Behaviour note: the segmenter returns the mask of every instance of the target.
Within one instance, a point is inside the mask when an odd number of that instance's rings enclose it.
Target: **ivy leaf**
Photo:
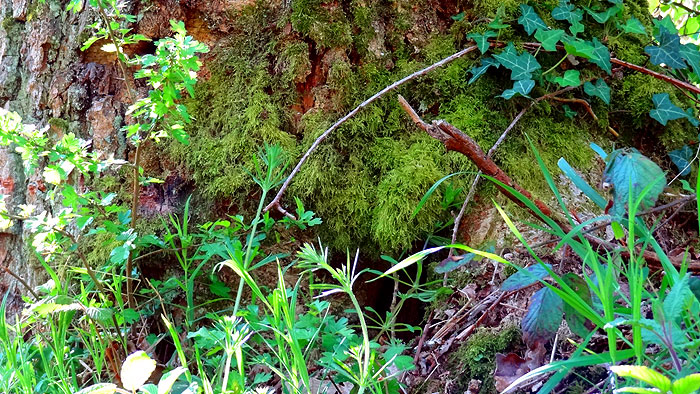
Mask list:
[[[601,79],[596,80],[595,84],[587,81],[584,85],[584,92],[590,96],[594,96],[599,98],[609,105],[610,101],[611,90],[605,81],[601,77]]]
[[[700,49],[696,44],[688,43],[680,46],[680,51],[681,55],[686,62],[692,67],[694,73],[700,76]]]
[[[524,28],[528,35],[532,35],[536,30],[541,29],[547,29],[547,26],[534,9],[534,8],[530,6],[525,4],[521,4],[520,7],[522,14],[518,20],[518,21]]]
[[[579,114],[577,112],[569,107],[569,106],[565,104],[562,108],[565,110],[564,114],[567,118],[572,119]]]
[[[566,87],[570,86],[575,87],[579,86],[581,84],[580,77],[580,72],[577,70],[567,70],[562,77],[558,77],[554,78],[554,82],[558,84],[562,87]]]
[[[596,12],[589,8],[584,6],[584,8],[588,14],[592,16],[595,21],[602,24],[607,22],[611,17],[615,16],[618,12],[622,10],[622,5],[615,5],[602,12]]]
[[[553,9],[551,14],[554,19],[560,21],[568,21],[571,25],[569,29],[574,36],[579,33],[584,31],[584,26],[580,23],[583,18],[583,11],[570,4],[568,0],[560,0],[559,6]]]
[[[503,92],[501,96],[506,99],[510,99],[518,94],[525,97],[529,97],[528,95],[535,86],[535,80],[520,80],[515,82],[512,89],[508,89]]]
[[[658,165],[633,148],[619,149],[612,152],[606,157],[606,166],[603,180],[613,186],[613,205],[611,210],[613,214],[621,216],[625,214],[627,204],[631,196],[631,200],[635,201],[641,193],[648,185],[654,184],[642,199],[640,209],[647,209],[653,207],[658,197],[666,185],[666,179],[664,173]]]
[[[563,314],[563,302],[561,298],[548,287],[544,287],[536,292],[531,298],[529,307],[526,316],[522,319],[521,326],[523,333],[523,339],[530,348],[538,342],[544,342],[554,337],[561,323]]]
[[[488,42],[488,38],[497,36],[497,33],[491,30],[489,30],[482,34],[474,33],[468,35],[466,37],[474,40],[480,52],[483,54],[487,52],[491,44]]]
[[[676,166],[680,172],[679,176],[684,176],[688,175],[691,171],[690,162],[694,156],[694,152],[689,146],[685,145],[682,148],[669,152],[669,156],[671,160]]]
[[[542,29],[538,29],[535,34],[535,38],[541,43],[543,48],[547,51],[555,51],[557,44],[565,33],[563,30],[559,29],[548,30]]]
[[[655,26],[655,34],[660,33],[661,29],[665,29],[668,32],[672,34],[678,34],[678,31],[673,20],[672,20],[668,14],[662,20],[652,19]]]
[[[513,291],[522,289],[531,285],[548,276],[549,274],[547,270],[540,264],[535,264],[519,271],[509,277],[502,283],[501,288],[502,291]],[[552,265],[546,264],[547,267],[552,268]]]
[[[592,59],[594,55],[594,47],[587,42],[579,39],[570,40],[564,44],[566,52],[571,55],[581,57],[588,59]]]
[[[510,27],[508,24],[503,23],[501,17],[497,16],[494,20],[487,25],[489,28],[499,30]]]
[[[612,67],[610,59],[611,58],[610,53],[607,47],[600,42],[597,38],[593,38],[593,56],[589,59],[610,75],[612,70]]]
[[[667,125],[668,121],[684,118],[688,119],[688,121],[696,127],[700,125],[700,121],[694,117],[691,109],[684,111],[679,107],[672,103],[668,93],[662,93],[653,95],[653,101],[656,107],[650,111],[650,116],[655,119],[660,123],[665,126]]]
[[[451,16],[451,19],[458,22],[463,20],[465,16],[465,12],[461,12],[455,15]]]
[[[632,33],[637,34],[648,35],[642,23],[635,17],[630,17],[632,18],[628,19],[624,25],[622,25],[622,28],[625,33]]]
[[[517,81],[531,79],[532,77],[531,73],[541,68],[540,64],[537,61],[534,56],[526,52],[519,55],[512,43],[510,43],[505,50],[499,54],[493,56],[498,62],[511,71],[511,80]]]
[[[497,68],[500,67],[500,63],[491,57],[485,57],[487,58],[482,58],[480,66],[473,67],[470,71],[473,75],[467,84],[471,84],[477,80],[492,66]]]
[[[650,60],[653,64],[658,65],[665,64],[669,67],[677,69],[683,69],[687,68],[682,56],[681,51],[680,37],[676,34],[670,33],[664,26],[660,26],[659,33],[656,38],[659,42],[659,46],[649,46],[645,47],[645,52],[650,56]]]

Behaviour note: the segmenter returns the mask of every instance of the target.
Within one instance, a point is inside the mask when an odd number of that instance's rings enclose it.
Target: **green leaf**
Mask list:
[[[568,0],[560,0],[558,7],[554,8],[552,12],[552,16],[555,20],[562,21],[568,21],[571,25],[569,29],[571,33],[575,36],[579,33],[584,31],[584,26],[580,23],[583,18],[583,11],[570,4]]]
[[[684,118],[688,120],[692,125],[697,127],[700,123],[697,118],[694,117],[691,109],[684,111],[680,108],[671,102],[670,97],[668,93],[662,93],[653,95],[653,101],[656,107],[649,112],[650,116],[666,127],[668,121]]]
[[[594,84],[590,82],[586,82],[584,85],[584,92],[590,96],[594,96],[599,98],[605,102],[606,104],[610,104],[610,100],[611,90],[605,81],[601,78],[596,80]]]
[[[158,383],[157,394],[167,394],[169,393],[178,377],[185,372],[185,367],[178,367],[164,374],[163,375]]]
[[[472,76],[468,82],[468,84],[471,84],[481,77],[480,76],[486,73],[488,69],[492,66],[496,68],[500,67],[500,63],[491,57],[486,57],[481,59],[481,65],[472,68],[469,72],[471,72]]]
[[[672,387],[671,392],[674,394],[691,394],[699,390],[700,390],[700,373],[695,373],[676,380],[672,383]]]
[[[584,8],[588,14],[592,16],[595,21],[602,24],[607,22],[611,17],[615,16],[618,12],[622,10],[622,5],[615,5],[602,12],[596,12],[589,8],[584,6]]]
[[[144,385],[139,388],[139,391],[146,394],[158,394],[158,389],[156,385],[150,383]]]
[[[690,162],[694,156],[694,152],[689,146],[685,145],[682,148],[669,152],[669,156],[671,160],[678,169],[680,173],[678,174],[681,176],[685,176],[691,173]]]
[[[575,56],[582,57],[588,59],[592,59],[594,55],[594,47],[587,42],[579,39],[571,40],[564,43],[565,49],[568,54]]]
[[[652,19],[655,26],[655,36],[663,29],[672,34],[678,34],[678,31],[673,20],[671,19],[670,15],[666,15],[663,19],[660,20],[656,19]]]
[[[609,366],[610,370],[620,377],[626,377],[633,378],[646,383],[658,389],[663,393],[669,392],[671,389],[671,382],[668,378],[657,372],[645,366],[636,366],[628,365],[622,366]]]
[[[650,56],[650,60],[653,64],[658,65],[664,64],[670,68],[681,69],[687,68],[686,63],[682,60],[680,38],[677,34],[670,33],[665,27],[661,26],[659,29],[659,34],[655,37],[659,42],[659,46],[649,46],[645,47],[645,52]]]
[[[484,54],[489,50],[490,44],[487,38],[496,37],[497,33],[491,30],[487,30],[484,34],[472,33],[466,37],[474,40],[480,52]]]
[[[75,394],[111,394],[115,393],[117,389],[117,385],[110,383],[97,383],[99,384],[92,385],[74,393]]]
[[[610,59],[611,58],[610,53],[607,47],[601,43],[598,39],[594,37],[593,40],[593,54],[590,61],[596,64],[610,75],[612,70],[612,67]]]
[[[525,97],[529,97],[528,95],[535,85],[535,80],[520,80],[515,82],[512,89],[508,89],[503,92],[501,96],[506,99],[509,99],[518,94]]]
[[[675,322],[681,317],[683,312],[693,296],[689,286],[689,274],[686,274],[683,278],[675,283],[674,284],[669,292],[664,299],[663,306],[664,317],[666,321]]]
[[[635,17],[630,17],[622,27],[623,31],[627,33],[632,33],[637,34],[648,35],[642,23]]]
[[[215,295],[224,298],[229,298],[231,289],[223,282],[218,279],[215,275],[211,276],[212,282],[209,286],[210,291]]]
[[[536,30],[541,29],[547,29],[547,26],[534,9],[534,8],[530,6],[525,4],[521,4],[520,9],[522,14],[519,18],[518,21],[524,28],[528,35],[532,35]]]
[[[501,17],[497,16],[494,20],[487,25],[488,28],[499,30],[510,27],[508,24],[503,23]]]
[[[511,80],[515,81],[522,80],[532,79],[532,73],[542,67],[540,65],[532,55],[526,52],[519,55],[511,41],[503,52],[493,56],[497,61],[507,69],[511,70]]]
[[[604,209],[608,202],[578,174],[564,158],[560,158],[558,162],[557,161],[558,166],[567,177],[571,180],[574,185],[596,204],[599,208]]]
[[[463,20],[465,16],[465,12],[461,12],[455,15],[451,16],[451,19],[458,22]]]
[[[700,276],[693,276],[689,278],[689,287],[691,291],[695,296],[698,301],[700,301]]]
[[[681,55],[686,62],[690,65],[694,73],[700,76],[700,48],[696,45],[691,43],[687,43],[680,46],[680,51]]]
[[[127,390],[131,391],[135,391],[145,383],[155,369],[157,363],[149,357],[144,351],[138,351],[128,356],[122,365],[121,372],[121,378],[123,387]]]
[[[658,165],[633,148],[619,149],[612,152],[606,157],[606,166],[604,174],[604,180],[613,186],[613,200],[612,213],[618,215],[624,215],[631,194],[631,200],[636,201],[646,187],[652,185],[641,201],[641,209],[647,209],[653,207],[658,197],[666,186],[666,181],[664,173]]]
[[[530,304],[526,316],[522,319],[521,326],[523,333],[523,339],[528,346],[535,343],[547,341],[554,337],[561,324],[563,313],[563,301],[555,292],[548,287],[544,287],[536,292],[530,299]]]
[[[578,115],[578,112],[577,112],[569,107],[569,106],[565,104],[561,107],[564,109],[564,114],[567,118],[572,119]]]
[[[535,38],[541,43],[543,48],[547,51],[555,51],[557,43],[559,42],[565,33],[563,30],[559,29],[548,30],[542,29],[538,29],[535,34]]]
[[[558,77],[554,78],[554,82],[558,84],[562,87],[573,86],[571,87],[576,87],[581,84],[580,77],[580,72],[577,70],[567,70],[562,77]]]
[[[501,291],[513,291],[522,289],[550,275],[548,272],[541,264],[535,264],[520,270],[506,279],[501,286]],[[546,266],[552,269],[552,265],[546,264]]]
[[[583,316],[567,303],[568,304],[564,304],[564,311],[565,319],[571,331],[582,338],[586,338],[590,333],[590,329],[586,325],[587,319]],[[585,280],[579,276],[573,273],[568,273],[562,276],[562,280],[585,302],[589,305],[592,305],[592,298],[587,284]]]

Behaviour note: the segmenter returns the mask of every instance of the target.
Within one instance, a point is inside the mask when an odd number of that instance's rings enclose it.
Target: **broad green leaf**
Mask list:
[[[648,35],[642,23],[635,17],[630,17],[622,27],[623,31],[627,33],[632,33],[637,34]]]
[[[662,93],[653,95],[653,101],[656,107],[649,112],[650,116],[666,127],[668,121],[684,118],[688,120],[692,124],[697,127],[700,123],[698,119],[694,117],[691,109],[684,111],[679,107],[672,103],[668,93]]]
[[[671,160],[678,169],[681,176],[685,176],[690,174],[691,170],[690,166],[690,162],[693,158],[695,153],[689,146],[685,145],[682,148],[669,152],[669,156]]]
[[[676,27],[674,22],[668,14],[662,19],[660,20],[656,19],[652,19],[655,26],[655,30],[654,35],[658,35],[661,30],[664,29],[668,32],[672,34],[678,34],[678,31]]]
[[[536,30],[541,29],[547,29],[547,26],[534,9],[534,8],[530,6],[525,4],[520,4],[521,15],[518,20],[518,21],[523,27],[528,34],[528,35],[532,35]]]
[[[601,43],[598,39],[594,37],[593,40],[593,53],[590,61],[596,64],[610,75],[612,70],[612,67],[610,59],[611,58],[610,53],[607,47]]]
[[[575,36],[579,33],[584,31],[584,26],[580,23],[583,18],[583,11],[570,4],[568,0],[560,0],[558,7],[554,8],[552,12],[552,16],[555,20],[564,21],[568,21],[571,25],[569,29],[571,33]]]
[[[85,41],[80,49],[82,51],[84,51],[90,48],[90,46],[100,39],[101,38],[96,36],[92,36]]]
[[[700,390],[700,373],[695,373],[676,380],[672,383],[672,387],[671,392],[674,394],[691,394],[699,390]]]
[[[605,181],[613,186],[613,204],[611,212],[616,215],[624,215],[631,194],[631,200],[635,201],[646,187],[653,184],[642,200],[640,209],[647,209],[653,207],[658,197],[667,184],[664,173],[658,165],[633,148],[619,149],[612,152],[607,156],[604,177]]]
[[[584,6],[584,8],[588,14],[592,16],[595,21],[602,24],[607,22],[611,17],[615,16],[618,12],[622,10],[623,7],[620,5],[616,5],[609,8],[604,11],[600,12],[596,12],[589,8]]]
[[[646,366],[621,365],[619,366],[609,366],[610,370],[620,377],[626,377],[633,378],[646,383],[658,389],[663,393],[665,393],[671,390],[671,382],[668,378]]]
[[[564,311],[565,319],[571,331],[582,338],[586,338],[590,333],[590,329],[586,327],[586,323],[587,319],[584,317],[568,304],[564,304]],[[586,281],[579,276],[573,273],[568,273],[562,276],[563,281],[585,302],[589,305],[592,305],[592,297]]]
[[[694,73],[700,76],[700,48],[696,45],[691,43],[687,43],[680,46],[680,51],[681,55],[686,62],[690,65]]]
[[[496,37],[497,33],[491,30],[488,30],[482,34],[476,33],[471,33],[466,37],[474,40],[480,52],[484,54],[489,50],[490,44],[487,38]]]
[[[178,367],[164,374],[161,378],[158,384],[157,390],[157,394],[168,394],[172,388],[175,382],[179,377],[179,376],[185,372],[185,367]]]
[[[610,104],[610,97],[611,91],[609,87],[605,81],[601,78],[596,80],[595,84],[587,81],[584,85],[584,92],[590,96],[594,96],[599,98],[605,102],[606,104]]]
[[[537,291],[530,299],[530,304],[526,316],[522,319],[521,326],[523,333],[523,340],[529,345],[550,340],[555,334],[561,324],[563,312],[563,301],[555,292],[548,287],[544,287]]]
[[[499,30],[510,27],[508,24],[503,23],[503,22],[500,16],[497,16],[494,20],[487,25],[488,28]]]
[[[535,80],[518,80],[520,81],[515,81],[514,85],[512,89],[508,89],[503,92],[501,96],[506,99],[509,99],[518,94],[525,97],[529,97],[528,95],[535,85]]]
[[[547,51],[555,51],[557,43],[558,43],[565,33],[563,30],[559,29],[548,30],[544,29],[538,29],[535,34],[535,38],[541,43],[543,48]]]
[[[558,84],[562,87],[566,87],[570,86],[575,87],[579,86],[581,84],[580,77],[580,72],[577,70],[567,70],[562,77],[558,77],[554,78],[554,82]]]
[[[565,49],[568,54],[575,56],[582,57],[588,59],[592,59],[594,55],[594,47],[589,43],[585,41],[578,39],[570,40],[564,43]]]
[[[120,264],[126,261],[129,255],[131,249],[128,245],[124,244],[116,247],[111,251],[110,256],[110,262],[114,264]]]
[[[683,278],[675,283],[674,284],[669,292],[664,299],[663,304],[664,320],[671,322],[675,322],[680,318],[687,305],[691,300],[693,296],[689,286],[689,274],[686,274]]]
[[[540,264],[535,264],[520,270],[509,277],[502,283],[501,290],[506,291],[512,291],[519,290],[539,281],[549,275],[548,271]],[[546,264],[546,266],[552,269],[552,265]]]
[[[112,394],[116,392],[117,388],[116,384],[108,383],[97,383],[99,384],[92,385],[74,393],[75,394]]]
[[[677,69],[683,69],[688,68],[682,57],[681,50],[680,38],[677,34],[671,33],[663,26],[659,28],[659,34],[655,37],[659,42],[658,46],[649,46],[645,47],[645,52],[650,56],[650,60],[653,64],[658,65],[664,64],[669,67]]]
[[[622,226],[619,222],[615,221],[611,222],[611,227],[613,231],[614,236],[616,240],[621,240],[625,238],[625,232]]]
[[[138,351],[128,356],[122,365],[121,372],[121,378],[124,388],[130,391],[135,391],[145,383],[155,369],[157,363],[152,359],[143,351]]]
[[[499,61],[499,63],[511,71],[511,80],[515,81],[532,79],[532,73],[542,67],[540,65],[532,55],[526,52],[519,55],[511,41],[503,52],[494,56],[495,59]]]
[[[491,57],[486,57],[481,59],[481,65],[474,67],[469,71],[472,73],[472,76],[468,82],[468,84],[472,84],[474,82],[482,75],[486,73],[488,69],[492,66],[496,68],[500,67],[500,63]]]

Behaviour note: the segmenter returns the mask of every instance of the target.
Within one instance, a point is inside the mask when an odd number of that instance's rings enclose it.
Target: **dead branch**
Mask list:
[[[595,121],[598,121],[598,117],[596,115],[593,111],[590,105],[586,100],[575,98],[568,98],[554,97],[551,99],[561,102],[570,103],[574,103],[582,105]]]
[[[281,207],[280,202],[282,196],[285,192],[294,177],[300,170],[303,165],[314,151],[331,133],[364,108],[385,95],[408,82],[456,60],[477,49],[477,46],[471,46],[414,73],[413,73],[386,87],[363,102],[335,123],[316,139],[297,164],[285,181],[278,192],[273,199],[264,209],[265,212],[275,208],[286,216],[293,218],[293,215],[289,213]]]

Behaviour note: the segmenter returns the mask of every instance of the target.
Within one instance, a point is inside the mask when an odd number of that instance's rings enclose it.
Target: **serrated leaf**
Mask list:
[[[666,127],[666,125],[670,120],[674,120],[684,118],[691,122],[696,127],[700,125],[700,121],[694,117],[691,110],[683,111],[682,109],[671,102],[670,97],[668,93],[662,93],[653,95],[653,101],[656,107],[649,112],[650,116]]]
[[[74,393],[75,394],[112,394],[116,392],[117,386],[111,383],[97,383],[99,384],[92,385]]]
[[[496,37],[497,33],[491,30],[488,30],[482,34],[476,33],[472,33],[468,35],[467,34],[467,38],[474,40],[480,52],[484,54],[489,50],[490,44],[487,38]]]
[[[604,11],[600,12],[596,12],[589,8],[584,6],[584,8],[588,14],[592,16],[595,21],[602,24],[607,22],[610,18],[616,15],[622,8],[619,4],[609,8]]]
[[[694,152],[689,146],[685,145],[682,148],[669,152],[669,156],[671,160],[678,169],[680,176],[685,176],[691,173],[690,162],[694,156]]]
[[[622,27],[623,31],[627,33],[632,33],[637,34],[648,35],[642,23],[635,17],[630,17]]]
[[[613,186],[613,204],[611,212],[616,215],[624,215],[630,194],[633,202],[649,184],[654,184],[642,199],[640,209],[644,210],[653,207],[658,197],[667,184],[664,173],[658,165],[633,148],[613,150],[606,158],[606,166],[604,176],[604,180]]]
[[[513,88],[505,90],[500,97],[506,98],[504,99],[509,99],[516,95],[520,95],[525,97],[529,97],[528,95],[535,85],[535,80],[520,80],[515,82]]]
[[[612,67],[610,59],[611,58],[610,53],[607,47],[600,42],[597,38],[593,38],[593,54],[590,61],[596,64],[610,75],[612,70]]]
[[[145,383],[155,369],[157,363],[152,359],[143,351],[138,351],[128,356],[122,365],[121,372],[121,378],[123,387],[127,390],[131,391],[135,391]]]
[[[547,51],[555,51],[557,43],[559,42],[565,33],[563,30],[559,29],[548,30],[542,29],[538,29],[535,34],[535,38],[541,43],[543,48]]]
[[[671,392],[674,394],[691,394],[699,390],[700,390],[700,373],[695,373],[676,380],[672,383],[672,387]]]
[[[515,81],[522,80],[532,79],[532,73],[542,67],[532,55],[526,52],[518,55],[513,43],[509,43],[506,49],[493,57],[502,65],[511,71],[511,80]]]
[[[521,15],[518,20],[518,21],[523,27],[528,34],[528,35],[532,35],[536,30],[541,29],[547,29],[547,26],[534,9],[534,8],[530,6],[525,4],[520,4]]]
[[[594,96],[599,98],[605,102],[606,104],[610,104],[610,98],[611,90],[605,81],[602,78],[595,81],[595,84],[587,81],[584,85],[584,92],[590,96]]]
[[[473,74],[467,84],[471,84],[480,78],[480,76],[486,73],[488,69],[492,66],[496,68],[500,67],[500,63],[491,57],[485,57],[487,58],[482,58],[480,66],[474,67],[469,71]]]
[[[576,87],[581,84],[580,77],[580,72],[577,70],[567,70],[562,77],[558,77],[554,78],[554,82],[558,84],[563,87],[571,86]]]
[[[216,276],[212,276],[212,282],[209,286],[209,288],[212,293],[213,294],[223,298],[229,298],[231,289],[223,282],[219,280]]]
[[[502,291],[513,291],[522,289],[548,276],[549,274],[545,268],[540,264],[535,264],[517,272],[509,277],[502,283],[501,288]],[[547,267],[552,268],[552,265],[546,264]]]
[[[664,299],[663,304],[664,319],[667,321],[674,322],[678,320],[681,316],[683,311],[693,295],[689,286],[689,274],[686,274],[683,278],[675,283],[674,284],[669,292]]]
[[[628,365],[624,366],[609,366],[610,370],[620,377],[630,377],[646,383],[658,389],[663,393],[669,392],[671,389],[671,382],[668,378],[646,366],[637,366]]]
[[[530,304],[526,316],[522,319],[521,326],[523,333],[523,339],[528,346],[532,348],[537,342],[544,342],[553,338],[558,329],[561,324],[563,312],[563,302],[561,298],[548,287],[544,287],[536,292],[530,299]]]
[[[658,65],[664,64],[669,67],[677,69],[684,69],[688,67],[683,60],[681,53],[680,37],[676,34],[670,33],[663,25],[659,29],[659,34],[655,37],[659,43],[657,46],[649,46],[645,47],[645,52],[650,56],[650,60],[653,64]]]

